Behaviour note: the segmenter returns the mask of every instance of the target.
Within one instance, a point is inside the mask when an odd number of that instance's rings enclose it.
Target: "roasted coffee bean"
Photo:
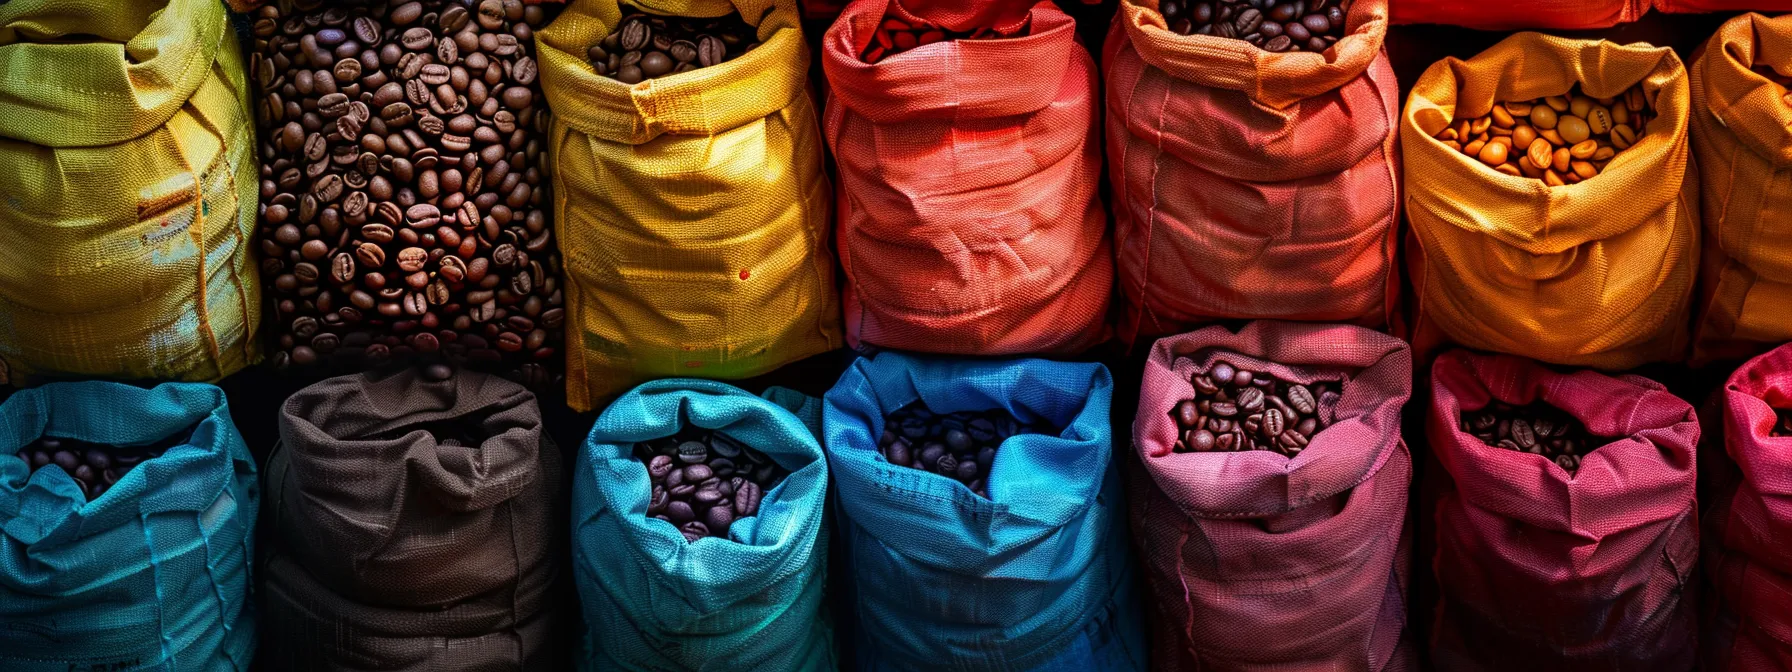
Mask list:
[[[1581,421],[1562,409],[1541,401],[1524,406],[1516,406],[1496,400],[1482,408],[1462,411],[1457,428],[1490,446],[1539,455],[1556,463],[1571,475],[1575,473],[1586,454],[1616,439],[1594,436]]]
[[[1330,406],[1337,400],[1339,385],[1335,380],[1313,380],[1304,383],[1282,379],[1271,373],[1221,359],[1192,374],[1190,381],[1195,396],[1178,403],[1170,412],[1179,432],[1173,451],[1178,453],[1197,452],[1263,450],[1294,457],[1304,450],[1316,433],[1331,424]]]
[[[999,39],[1026,36],[1030,28],[1030,23],[1013,30],[1000,31],[987,27],[981,27],[968,31],[949,30],[934,26],[917,24],[913,25],[898,19],[887,18],[878,26],[870,44],[861,56],[865,62],[874,64],[900,53],[946,40],[970,40]],[[698,44],[700,52],[704,45]]]
[[[1575,184],[1598,176],[1615,156],[1635,144],[1645,132],[1654,112],[1640,84],[1615,97],[1595,99],[1581,93],[1578,85],[1563,95],[1525,101],[1510,101],[1494,104],[1488,114],[1473,118],[1458,118],[1433,136],[1444,146],[1471,156],[1493,170],[1509,176],[1537,179],[1552,187]]]
[[[20,449],[16,455],[24,461],[31,472],[52,467],[59,469],[74,479],[78,487],[89,501],[96,500],[132,470],[146,460],[161,456],[165,451],[187,443],[194,431],[190,428],[146,445],[123,446],[100,444],[69,438],[41,437]]]
[[[708,536],[726,539],[733,522],[757,514],[764,491],[775,487],[787,474],[770,458],[722,432],[687,426],[674,435],[635,444],[634,455],[645,464],[650,482],[648,515],[677,525],[689,543]],[[739,463],[759,465],[750,470],[739,469]]]
[[[1352,0],[1220,0],[1161,0],[1159,10],[1171,31],[1183,35],[1206,35],[1247,41],[1269,52],[1304,51],[1323,52],[1345,35],[1345,18]]]
[[[250,75],[260,102],[263,174],[259,231],[263,278],[275,310],[279,366],[351,370],[400,358],[448,366],[476,365],[495,368],[516,380],[551,386],[558,377],[542,365],[559,361],[564,323],[511,321],[525,304],[535,306],[528,319],[561,306],[561,261],[553,239],[544,180],[547,159],[539,141],[549,122],[539,87],[533,32],[552,18],[554,6],[526,6],[514,0],[406,0],[334,3],[301,0],[266,4],[255,17],[273,28],[257,34]],[[489,256],[503,243],[513,246],[509,263],[490,265]]]
[[[624,4],[624,15],[617,29],[602,41],[588,49],[586,55],[596,72],[627,84],[635,84],[647,79],[685,72],[699,65],[706,67],[734,58],[758,46],[757,30],[736,13],[721,17],[685,17],[649,15]],[[535,78],[537,66],[531,58],[520,59],[510,70],[511,78],[524,85]],[[527,106],[529,89],[510,86],[501,98],[504,106],[514,109]]]
[[[1048,426],[1023,424],[1002,410],[976,411],[936,414],[920,402],[914,402],[895,411],[885,418],[885,428],[878,441],[878,451],[888,463],[932,472],[959,481],[981,496],[988,497],[986,486],[997,448],[1007,439],[1023,434],[1057,434],[1056,430]]]

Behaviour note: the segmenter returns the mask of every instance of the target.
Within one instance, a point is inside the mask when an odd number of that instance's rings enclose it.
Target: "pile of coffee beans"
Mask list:
[[[1243,40],[1271,52],[1307,51],[1323,52],[1344,36],[1350,0],[1162,0],[1159,9],[1171,31],[1181,35],[1206,35]]]
[[[1057,429],[1043,425],[1022,423],[1003,410],[973,411],[937,414],[918,401],[901,408],[886,417],[884,430],[879,439],[879,453],[890,463],[935,473],[961,482],[978,495],[988,498],[987,482],[997,449],[1006,439],[1023,434],[1057,434]]]
[[[746,23],[738,13],[716,18],[665,16],[646,14],[632,7],[624,6],[624,16],[616,30],[588,50],[587,57],[596,73],[632,85],[648,79],[715,65],[737,57],[759,46],[756,28]]]
[[[1303,451],[1315,434],[1332,424],[1335,405],[1341,395],[1339,383],[1322,381],[1305,384],[1283,381],[1266,372],[1249,370],[1225,361],[1217,361],[1206,371],[1190,376],[1196,397],[1178,403],[1170,412],[1181,433],[1173,449],[1175,453],[1261,450],[1277,452],[1291,458]]]
[[[862,55],[864,63],[875,64],[884,59],[915,48],[947,40],[974,40],[1010,38],[1029,34],[1030,20],[1020,28],[1002,33],[988,27],[980,27],[972,31],[954,31],[923,24],[912,24],[895,18],[886,18],[873,34],[873,39]]]
[[[26,460],[32,472],[55,465],[74,478],[89,501],[97,499],[113,486],[137,465],[148,459],[159,457],[167,450],[186,443],[193,433],[189,430],[163,439],[152,444],[133,446],[113,446],[66,438],[42,437],[20,450],[17,457]]]
[[[438,0],[375,2],[288,1],[267,4],[255,15],[250,73],[258,88],[257,115],[261,131],[260,265],[273,305],[277,335],[276,366],[350,370],[418,359],[477,365],[539,389],[552,384],[562,338],[561,261],[548,219],[543,137],[549,121],[537,80],[533,30],[550,19],[544,7],[515,0]]]
[[[1540,179],[1550,186],[1574,184],[1597,176],[1616,155],[1632,146],[1644,135],[1653,111],[1641,86],[1633,86],[1618,97],[1594,99],[1581,94],[1578,85],[1567,94],[1528,101],[1511,101],[1494,105],[1488,116],[1458,119],[1435,136],[1448,147],[1474,157],[1495,170],[1511,176]]]
[[[778,485],[788,473],[770,458],[723,432],[687,427],[677,435],[640,443],[635,446],[635,457],[645,463],[651,480],[648,516],[675,524],[689,543],[705,537],[728,538],[728,530],[735,521],[756,515],[764,494]]]
[[[1781,437],[1792,436],[1792,410],[1780,409],[1775,409],[1777,421],[1770,431],[1769,435],[1775,437]]]
[[[1521,407],[1496,401],[1486,407],[1475,410],[1463,410],[1460,421],[1460,431],[1473,435],[1489,446],[1540,455],[1551,460],[1571,474],[1577,470],[1583,455],[1612,440],[1593,436],[1580,421],[1562,409],[1540,402]]]

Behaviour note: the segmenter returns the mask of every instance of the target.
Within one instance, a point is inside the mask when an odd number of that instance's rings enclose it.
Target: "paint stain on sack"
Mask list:
[[[751,274],[749,269],[742,269],[739,273],[739,279],[743,281],[748,280]]]

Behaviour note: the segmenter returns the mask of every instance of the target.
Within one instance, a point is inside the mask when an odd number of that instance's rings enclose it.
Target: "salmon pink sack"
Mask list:
[[[1182,36],[1168,30],[1156,0],[1124,0],[1110,29],[1102,58],[1107,68],[1107,142],[1115,205],[1115,249],[1125,307],[1118,331],[1127,343],[1180,332],[1216,319],[1289,319],[1385,325],[1393,319],[1397,284],[1397,83],[1382,45],[1387,26],[1388,0],[1356,0],[1346,16],[1346,35],[1324,53],[1271,53],[1239,40],[1203,35]]]
[[[1433,563],[1441,592],[1431,648],[1436,669],[1501,671],[1692,670],[1697,641],[1693,596],[1688,593],[1698,552],[1694,451],[1700,431],[1692,407],[1652,380],[1630,375],[1612,377],[1589,371],[1560,373],[1526,359],[1451,351],[1433,364],[1427,438],[1443,469],[1435,521],[1437,549]],[[1460,428],[1463,411],[1482,409],[1496,400],[1519,407],[1541,401],[1573,415],[1596,437],[1617,437],[1585,454],[1573,475],[1545,456],[1490,446]]]
[[[1550,29],[1561,30],[1580,30],[1604,28],[1639,19],[1650,8],[1651,0],[1399,0],[1393,3],[1393,22],[1399,24],[1449,24],[1484,30]]]
[[[1361,327],[1257,321],[1235,334],[1220,326],[1157,340],[1146,363],[1134,435],[1137,457],[1126,461],[1127,491],[1134,537],[1144,560],[1152,606],[1152,667],[1159,672],[1251,669],[1372,671],[1413,669],[1416,662],[1405,627],[1411,534],[1406,517],[1413,462],[1400,435],[1401,409],[1411,393],[1412,363],[1409,348],[1399,339]],[[1292,459],[1270,451],[1174,453],[1179,428],[1171,414],[1177,404],[1196,395],[1190,378],[1222,362],[1304,385],[1327,380],[1341,385],[1341,397],[1319,399],[1321,417],[1329,411],[1337,420],[1312,436],[1308,446]]]
[[[1743,364],[1715,397],[1719,415],[1706,425],[1714,431],[1702,464],[1710,488],[1707,500],[1711,506],[1704,519],[1703,569],[1709,586],[1703,648],[1705,671],[1720,672],[1792,668],[1792,545],[1792,499],[1792,438],[1770,435],[1777,422],[1776,409],[1792,408],[1792,346],[1783,346]]]
[[[844,300],[849,343],[956,354],[1073,353],[1106,340],[1112,262],[1103,209],[1096,192],[1101,159],[1096,127],[1095,63],[1077,39],[1075,22],[1049,1],[856,0],[822,38],[822,60],[832,92],[825,113],[825,135],[838,163],[838,250],[848,280]],[[962,32],[985,27],[1014,38],[937,41],[869,63],[861,58],[886,19]]]

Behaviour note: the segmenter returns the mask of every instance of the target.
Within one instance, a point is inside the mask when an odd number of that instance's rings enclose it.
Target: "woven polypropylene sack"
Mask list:
[[[1784,541],[1792,536],[1792,504],[1783,493],[1792,492],[1792,439],[1771,434],[1778,421],[1776,409],[1792,408],[1792,346],[1783,346],[1743,364],[1714,395],[1715,412],[1704,425],[1708,434],[1700,459],[1701,477],[1708,485],[1702,544],[1702,570],[1709,589],[1705,596],[1705,621],[1700,644],[1705,671],[1715,672],[1792,669],[1792,549]]]
[[[1553,363],[1623,370],[1645,363],[1682,359],[1688,346],[1691,296],[1699,249],[1698,177],[1689,148],[1689,88],[1684,68],[1671,49],[1519,33],[1468,60],[1448,58],[1429,67],[1414,86],[1405,109],[1401,134],[1406,215],[1411,227],[1408,251],[1418,306],[1412,342],[1422,361],[1448,340],[1476,349],[1517,354]],[[1485,116],[1496,102],[1566,94],[1577,82],[1588,97],[1615,96],[1638,83],[1660,116],[1649,122],[1646,135],[1620,154],[1595,179],[1553,188],[1536,179],[1503,175],[1433,138],[1454,119]]]
[[[886,352],[854,363],[824,398],[824,442],[835,483],[835,502],[847,590],[837,597],[854,622],[857,669],[868,672],[904,671],[1002,672],[1143,671],[1146,666],[1146,647],[1125,533],[1122,491],[1112,460],[1110,410],[1113,382],[1105,366],[1032,360],[976,361],[933,359]],[[888,462],[876,450],[888,414],[919,400],[935,413],[1000,409],[1024,423],[1062,428],[1059,434],[1021,434],[1004,441],[996,452],[984,499],[954,479]]]
[[[224,8],[217,0],[16,0],[0,4],[0,185],[0,333],[0,362],[28,381],[33,374],[130,379],[216,380],[257,361],[260,289],[247,242],[253,230],[259,182],[242,56]]]
[[[808,86],[809,58],[793,0],[642,0],[631,4],[647,12],[680,16],[721,16],[735,11],[756,28],[763,45],[724,63],[628,85],[597,74],[585,61],[587,49],[609,34],[622,17],[617,0],[576,0],[538,36],[543,90],[555,113],[548,146],[554,170],[555,223],[566,265],[567,390],[570,406],[585,412],[641,381],[673,375],[713,378],[742,378],[765,373],[791,361],[840,347],[839,308],[827,242],[830,188],[823,170],[822,145]]]
[[[1526,359],[1451,351],[1433,363],[1427,440],[1443,468],[1435,517],[1437,549],[1432,562],[1441,591],[1432,640],[1432,658],[1440,670],[1689,670],[1694,664],[1697,641],[1694,597],[1689,591],[1698,554],[1694,451],[1700,432],[1692,407],[1655,382],[1634,375],[1611,377],[1587,370],[1563,374]],[[1564,410],[1583,423],[1592,435],[1610,440],[1584,456],[1572,475],[1545,456],[1491,446],[1460,429],[1462,412],[1484,408],[1495,400],[1522,407],[1539,401]]]
[[[1792,0],[1654,0],[1655,9],[1662,12],[1683,13],[1700,13],[1741,11],[1780,12],[1792,11]]]
[[[1327,53],[1270,53],[1242,41],[1203,35],[1180,36],[1168,30],[1154,0],[1129,0],[1122,4],[1105,45],[1109,169],[1115,195],[1117,264],[1126,307],[1118,331],[1127,343],[1179,332],[1211,320],[1271,318],[1347,322],[1378,326],[1392,322],[1397,297],[1397,84],[1381,44],[1386,32],[1387,0],[1359,0],[1351,6],[1346,35]]]
[[[851,4],[822,38],[822,57],[831,93],[825,115],[826,136],[839,168],[839,252],[847,278],[844,305],[849,342],[910,350],[962,354],[1006,354],[1081,351],[1106,340],[1113,265],[1104,211],[1097,193],[1101,160],[1097,123],[1098,86],[1095,63],[1077,38],[1075,21],[1048,1],[957,3],[943,0],[860,0]],[[941,41],[867,63],[860,58],[885,18],[958,30],[1022,25],[1020,36],[1002,39]]]
[[[586,624],[584,670],[710,670],[722,663],[735,670],[837,670],[832,631],[822,599],[826,575],[827,537],[823,523],[826,516],[827,468],[816,433],[820,430],[821,401],[784,388],[771,388],[764,399],[723,383],[688,379],[671,379],[649,382],[623,395],[599,417],[579,455],[574,478],[574,563]],[[717,430],[760,452],[790,472],[778,485],[765,492],[757,515],[739,520],[729,528],[729,537],[687,541],[673,524],[648,517],[650,483],[646,467],[634,454],[634,444],[675,434],[688,425]]]
[[[260,666],[276,670],[538,670],[563,666],[568,652],[562,613],[569,589],[564,561],[564,495],[559,449],[547,438],[535,398],[520,385],[492,375],[462,370],[446,380],[432,381],[410,370],[381,377],[372,373],[326,379],[291,395],[279,410],[280,439],[267,462],[266,524],[270,527],[260,559],[265,624]],[[431,426],[451,426],[478,445],[439,444]]]
[[[1527,29],[1582,30],[1605,28],[1639,19],[1650,8],[1651,0],[1502,0],[1491,2],[1472,0],[1392,0],[1391,5],[1393,22],[1399,24],[1449,24],[1485,30],[1504,30]]]
[[[253,538],[258,499],[255,463],[231,419],[224,392],[210,385],[167,383],[148,390],[110,382],[55,383],[17,393],[0,406],[0,668],[9,672],[249,670],[256,643],[255,610],[250,602]],[[98,498],[88,502],[77,480],[50,465],[35,472],[15,453],[40,437],[55,437],[108,445],[145,445],[188,431],[191,438],[130,470]]]
[[[1792,338],[1792,323],[1784,319],[1792,309],[1792,182],[1792,107],[1782,99],[1785,89],[1751,68],[1792,62],[1792,17],[1769,18],[1752,13],[1727,21],[1705,45],[1689,69],[1693,147],[1701,177],[1701,205],[1705,230],[1699,298],[1700,309],[1693,355],[1695,363],[1719,359],[1744,359]]]
[[[1152,656],[1154,671],[1251,669],[1403,670],[1416,663],[1407,630],[1405,601],[1410,567],[1411,530],[1405,518],[1413,462],[1400,435],[1401,407],[1411,395],[1412,353],[1400,339],[1357,326],[1255,321],[1236,334],[1219,326],[1157,340],[1146,361],[1137,418],[1132,426],[1137,459],[1127,461],[1127,489],[1134,539],[1144,558],[1153,611]],[[1190,380],[1220,360],[1302,384],[1333,380],[1343,392],[1332,413],[1338,418],[1293,459],[1269,451],[1173,453],[1179,434],[1171,411],[1180,401],[1196,396]]]

